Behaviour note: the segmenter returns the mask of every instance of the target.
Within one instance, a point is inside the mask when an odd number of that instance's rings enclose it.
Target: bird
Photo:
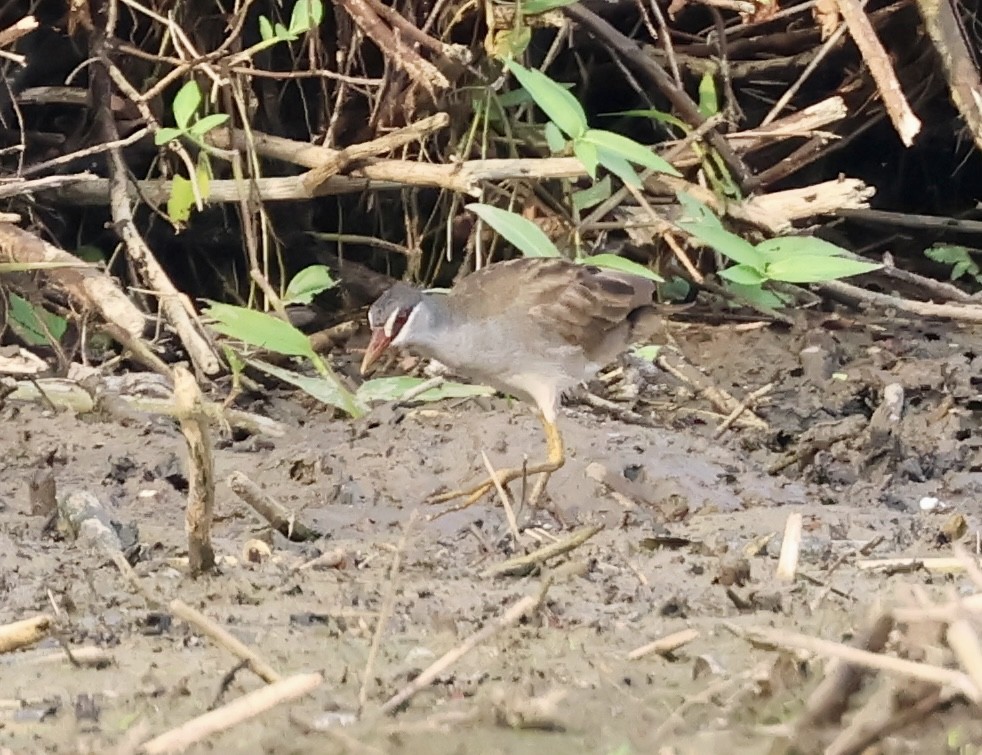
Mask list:
[[[430,292],[399,281],[372,303],[367,316],[371,334],[360,369],[365,376],[388,349],[399,348],[438,362],[470,381],[483,384],[533,405],[546,437],[547,459],[537,464],[502,470],[495,475],[502,486],[528,475],[539,475],[529,499],[534,506],[543,492],[550,476],[565,463],[564,443],[557,424],[563,394],[591,378],[633,344],[651,337],[661,324],[660,308],[655,303],[656,283],[651,279],[635,274],[554,257],[525,257],[489,264],[461,278],[447,293]],[[432,504],[465,498],[459,509],[473,504],[495,486],[490,477],[474,485],[430,497]]]

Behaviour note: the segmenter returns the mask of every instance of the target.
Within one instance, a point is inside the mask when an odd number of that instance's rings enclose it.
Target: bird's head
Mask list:
[[[392,287],[371,306],[368,315],[371,337],[360,368],[361,374],[365,374],[390,346],[410,345],[414,321],[419,313],[424,300],[424,295],[420,290],[400,283]]]

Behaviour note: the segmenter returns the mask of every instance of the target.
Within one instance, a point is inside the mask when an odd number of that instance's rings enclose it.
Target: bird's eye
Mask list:
[[[393,339],[397,336],[407,321],[411,310],[400,309],[393,312],[386,321],[384,328],[385,333],[388,338]]]
[[[400,310],[394,320],[392,337],[397,336],[408,320],[410,312],[407,310]]]

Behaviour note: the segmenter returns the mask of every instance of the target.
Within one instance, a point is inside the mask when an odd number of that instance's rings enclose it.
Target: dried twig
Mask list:
[[[909,147],[920,130],[921,123],[911,110],[890,62],[890,57],[878,39],[871,23],[865,14],[859,0],[836,0],[839,10],[852,37],[869,68],[894,127],[904,144]]]
[[[221,626],[208,617],[180,600],[175,599],[168,606],[169,611],[175,616],[187,622],[193,629],[210,638],[217,644],[245,662],[254,673],[268,683],[272,684],[281,680],[282,676],[276,671],[254,651],[237,639]]]
[[[188,453],[188,475],[189,485],[186,515],[190,572],[194,577],[214,568],[215,556],[210,534],[212,522],[215,490],[214,479],[214,465],[207,416],[203,409],[200,389],[190,372],[181,365],[174,369],[174,401]]]
[[[419,692],[429,686],[438,676],[472,650],[501,631],[516,623],[539,606],[545,595],[545,589],[536,595],[524,597],[514,604],[496,620],[488,624],[467,638],[459,645],[446,653],[427,668],[409,684],[389,699],[381,708],[383,714],[392,714]]]
[[[652,653],[665,656],[671,654],[679,648],[697,639],[700,633],[694,629],[685,629],[658,639],[635,649],[628,653],[627,660],[636,660]]]
[[[386,588],[362,677],[362,682],[359,692],[359,711],[363,712],[367,704],[369,690],[373,680],[375,664],[381,644],[381,640],[387,623],[394,609],[396,598],[400,566],[410,536],[418,520],[419,509],[415,509],[405,525],[390,566]]]
[[[719,438],[726,430],[730,428],[743,412],[752,407],[761,398],[769,393],[776,385],[772,382],[766,384],[747,395],[740,403],[724,420],[713,434],[713,438]]]
[[[482,449],[481,454],[486,469],[495,487],[502,504],[513,540],[517,547],[519,541],[519,534],[517,522],[512,504],[509,495],[501,483],[485,451]]]
[[[917,662],[870,652],[849,646],[796,633],[762,628],[753,628],[746,630],[736,627],[735,632],[757,643],[769,644],[774,646],[800,649],[828,656],[869,669],[881,671],[901,678],[914,679],[930,683],[953,687],[974,703],[982,702],[982,692],[967,675],[959,671],[930,664]]]
[[[537,566],[542,564],[550,559],[566,553],[578,547],[604,529],[604,525],[595,525],[580,529],[565,539],[540,548],[526,555],[513,558],[501,563],[491,566],[482,573],[482,577],[509,576],[527,574]]]
[[[941,304],[911,300],[888,294],[867,290],[842,281],[828,281],[816,285],[819,289],[845,299],[853,303],[865,304],[884,309],[892,309],[925,317],[948,319],[965,322],[982,323],[982,306],[955,303]]]
[[[37,643],[46,637],[53,622],[51,615],[43,614],[32,618],[0,625],[0,653],[5,653]]]
[[[719,410],[729,414],[740,408],[741,404],[724,390],[715,385],[705,376],[679,356],[674,356],[670,359],[665,353],[657,357],[656,362],[658,366],[678,379],[694,388],[703,395]],[[748,408],[744,408],[734,420],[734,424],[744,425],[757,429],[766,430],[769,426]]]
[[[779,581],[794,582],[800,550],[803,517],[800,512],[790,513],[787,519],[776,575]]]
[[[301,542],[315,540],[321,537],[321,533],[309,527],[296,518],[296,513],[289,510],[265,492],[242,472],[235,471],[227,479],[228,487],[251,507],[277,531],[292,542]]]
[[[324,683],[320,673],[311,673],[292,676],[249,693],[236,700],[193,719],[144,743],[139,751],[148,755],[182,752],[192,745],[257,716],[276,706],[307,694]]]

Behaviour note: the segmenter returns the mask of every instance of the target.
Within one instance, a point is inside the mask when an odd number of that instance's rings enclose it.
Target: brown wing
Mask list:
[[[475,318],[493,318],[507,312],[526,316],[540,327],[556,333],[569,343],[582,349],[589,355],[625,348],[635,326],[648,315],[655,291],[655,283],[639,276],[553,258],[523,258],[491,265],[464,278],[453,288],[453,298]],[[610,343],[612,337],[619,343]]]

